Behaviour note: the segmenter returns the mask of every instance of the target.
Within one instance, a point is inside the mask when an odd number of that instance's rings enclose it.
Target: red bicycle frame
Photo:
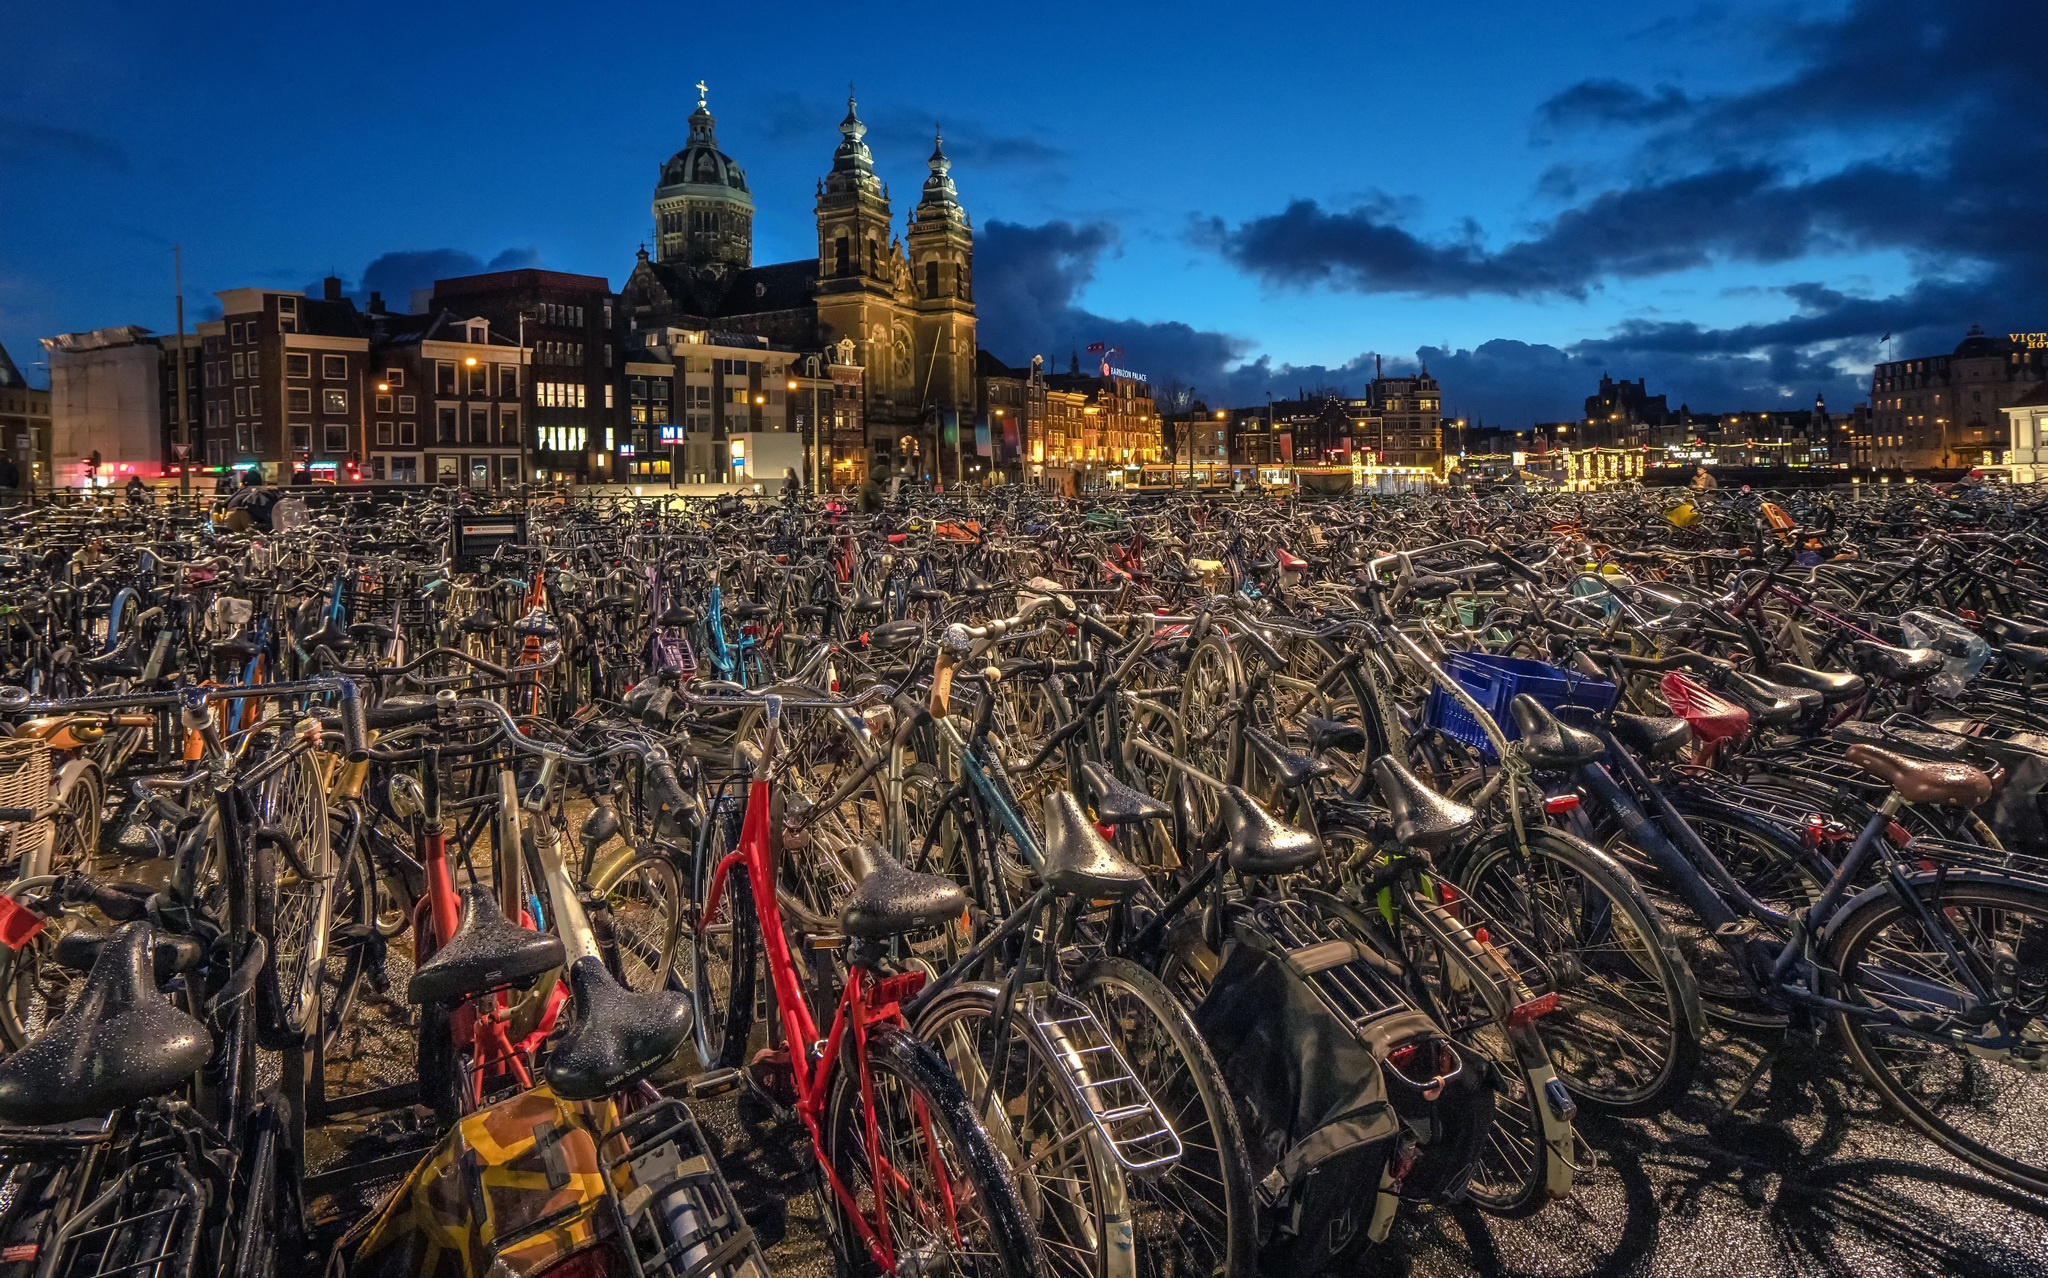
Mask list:
[[[924,973],[914,972],[881,978],[864,966],[852,964],[827,1037],[821,1044],[782,926],[775,884],[774,850],[770,836],[771,787],[765,775],[770,749],[750,782],[738,846],[719,861],[695,924],[699,931],[716,915],[731,868],[742,864],[756,890],[751,893],[787,1047],[796,1096],[796,1111],[811,1137],[814,1153],[838,1201],[875,1263],[887,1274],[896,1273],[896,1255],[887,1213],[882,1210],[883,1193],[910,1194],[912,1188],[881,1147],[867,1046],[869,1028],[881,1023],[907,1029],[899,1004],[924,986]],[[821,1123],[835,1067],[850,1037],[860,1086],[870,1181],[876,1196],[874,1221],[867,1221],[824,1150]],[[940,1212],[951,1237],[958,1242],[956,1202],[944,1164],[934,1151],[928,1158],[941,1194]],[[932,1150],[929,1116],[919,1099],[917,1117]]]

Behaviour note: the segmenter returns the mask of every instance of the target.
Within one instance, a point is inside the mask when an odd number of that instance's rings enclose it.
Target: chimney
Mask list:
[[[372,290],[369,295],[368,310],[373,313],[380,313],[384,311],[384,304],[380,291]]]
[[[323,290],[324,300],[331,302],[342,300],[341,282],[337,276],[329,275],[323,279]]]

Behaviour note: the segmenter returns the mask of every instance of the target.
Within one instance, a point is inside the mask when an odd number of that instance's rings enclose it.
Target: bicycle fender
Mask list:
[[[1872,885],[1861,890],[1847,900],[1824,925],[1815,941],[1815,948],[1824,954],[1832,947],[1835,936],[1858,909],[1874,908],[1875,904],[1891,894],[1889,882]],[[2018,882],[2027,886],[2040,886],[2012,876],[1991,871],[1965,869],[1951,869],[1945,872],[1921,871],[1905,875],[1905,882],[1911,887],[1932,886],[1938,880],[1945,885],[1970,884],[2001,886]]]

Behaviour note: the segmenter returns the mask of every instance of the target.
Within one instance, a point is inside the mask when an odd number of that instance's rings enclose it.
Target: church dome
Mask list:
[[[745,193],[748,189],[744,172],[736,162],[718,148],[715,136],[715,119],[708,110],[704,88],[700,85],[700,98],[696,109],[689,117],[689,138],[684,148],[673,155],[662,167],[659,186],[665,191],[677,187],[703,187],[727,189]]]

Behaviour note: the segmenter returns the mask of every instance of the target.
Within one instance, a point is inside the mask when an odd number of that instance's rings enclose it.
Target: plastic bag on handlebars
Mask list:
[[[1989,661],[1991,650],[1987,642],[1957,622],[1925,609],[1914,609],[1901,614],[1899,623],[1909,647],[1938,649],[1947,655],[1943,672],[1929,683],[1936,695],[1951,697],[1959,696],[1967,683],[1978,675]]]

